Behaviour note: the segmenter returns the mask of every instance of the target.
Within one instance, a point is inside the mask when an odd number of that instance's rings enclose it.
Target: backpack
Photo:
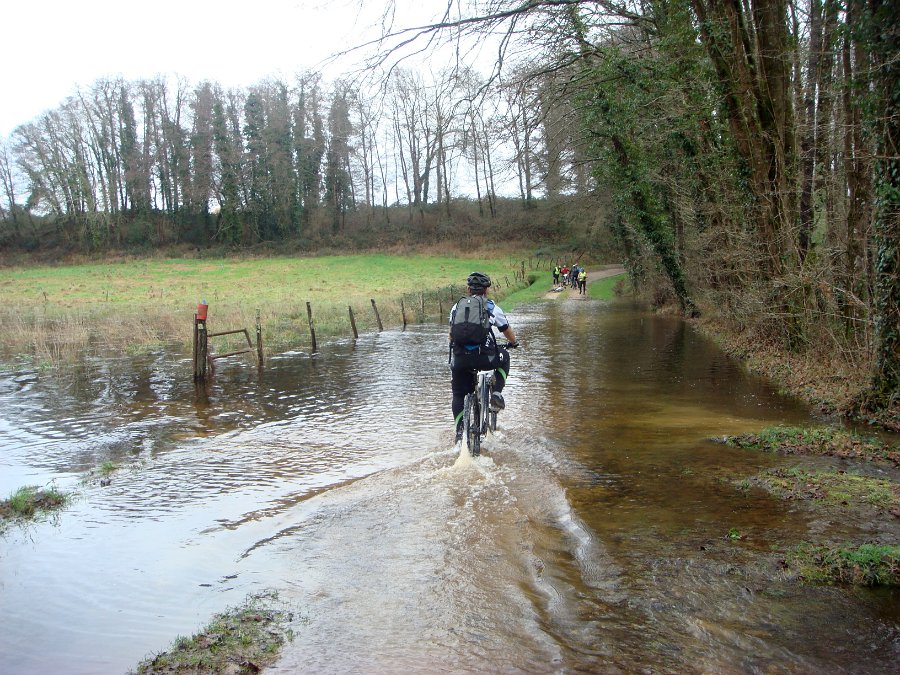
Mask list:
[[[477,295],[470,295],[462,298],[457,302],[456,307],[451,317],[450,326],[450,337],[455,346],[464,347],[471,350],[483,346],[491,333],[490,320],[490,314],[487,310],[485,296]]]

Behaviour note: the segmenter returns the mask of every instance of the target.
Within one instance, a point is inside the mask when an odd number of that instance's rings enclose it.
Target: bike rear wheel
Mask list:
[[[482,432],[481,431],[481,412],[475,392],[467,395],[465,399],[464,410],[464,431],[466,438],[468,450],[472,456],[479,456],[480,454]]]

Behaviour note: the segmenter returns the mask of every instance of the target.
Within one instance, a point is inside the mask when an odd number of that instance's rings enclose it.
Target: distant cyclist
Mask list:
[[[456,442],[461,441],[463,434],[463,413],[465,396],[474,390],[475,384],[472,371],[495,370],[495,383],[490,405],[495,410],[505,409],[505,402],[501,392],[506,384],[510,367],[509,351],[498,346],[492,328],[502,333],[512,347],[518,346],[515,334],[501,308],[485,296],[492,280],[486,275],[476,271],[467,277],[468,296],[455,303],[450,312],[452,410],[456,426]]]

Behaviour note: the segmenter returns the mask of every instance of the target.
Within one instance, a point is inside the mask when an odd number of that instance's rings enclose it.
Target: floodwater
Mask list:
[[[52,518],[0,536],[0,671],[12,673],[123,673],[253,593],[273,588],[294,612],[293,637],[272,672],[649,672],[882,673],[896,668],[900,654],[898,592],[802,586],[784,579],[768,552],[774,546],[866,532],[867,523],[830,523],[763,494],[739,492],[729,483],[787,459],[724,447],[708,439],[780,423],[809,423],[809,412],[740,368],[677,319],[654,316],[627,304],[563,299],[510,313],[525,348],[515,352],[500,432],[476,461],[452,447],[445,327],[422,325],[325,345],[319,354],[290,353],[271,357],[262,371],[239,360],[218,363],[217,379],[204,391],[195,391],[189,361],[158,353],[130,359],[92,361],[65,377],[23,371],[0,376],[0,494],[48,481],[80,495],[69,508]],[[106,487],[82,477],[106,460],[125,464]],[[727,540],[732,527],[744,538]]]

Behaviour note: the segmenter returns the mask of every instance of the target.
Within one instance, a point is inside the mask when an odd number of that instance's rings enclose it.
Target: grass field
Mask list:
[[[317,336],[350,335],[349,310],[352,306],[359,332],[378,329],[370,301],[375,298],[385,328],[401,324],[401,300],[409,323],[441,315],[464,290],[465,277],[475,269],[488,273],[495,281],[495,296],[498,300],[526,284],[515,279],[525,261],[526,275],[548,273],[531,269],[527,255],[493,259],[427,255],[396,256],[380,255],[354,255],[300,258],[166,259],[133,260],[118,263],[0,269],[0,291],[4,300],[0,312],[0,338],[3,361],[27,360],[50,365],[107,349],[134,352],[165,344],[190,347],[194,312],[201,299],[209,304],[208,329],[213,332],[246,328],[253,334],[258,311],[266,347],[305,349],[310,345],[306,302],[311,304]],[[218,338],[213,348],[220,352],[239,346],[230,338]]]

